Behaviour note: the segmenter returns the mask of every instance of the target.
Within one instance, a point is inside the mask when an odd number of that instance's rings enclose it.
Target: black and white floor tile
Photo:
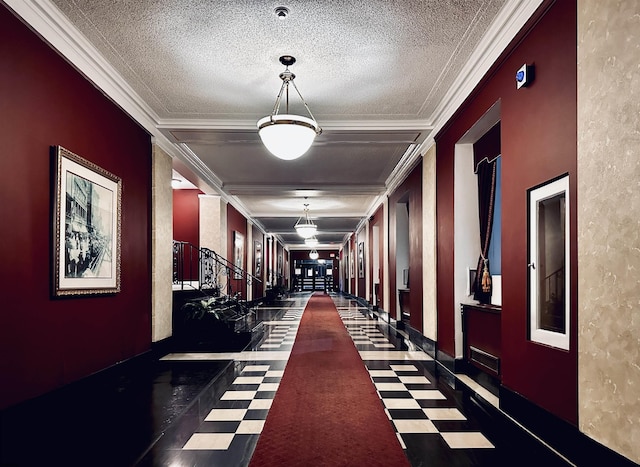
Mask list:
[[[98,379],[94,386],[81,385],[67,395],[50,396],[26,411],[16,413],[15,420],[22,421],[11,440],[12,456],[3,465],[58,465],[93,465],[134,465],[138,467],[204,465],[209,466],[244,467],[248,465],[276,394],[295,340],[301,318],[310,294],[293,294],[291,298],[256,310],[265,334],[251,349],[237,352],[190,352],[169,354],[142,371],[114,374],[112,386],[105,388],[105,378]],[[373,317],[370,310],[347,298],[331,296],[379,395],[380,403],[413,467],[521,465],[566,465],[527,435],[512,435],[514,426],[478,407],[477,398],[499,407],[498,398],[463,375],[455,375],[455,385],[451,382],[452,376],[429,356],[408,342],[406,334]],[[20,435],[28,432],[35,418],[55,421],[56,429],[39,442],[39,450],[29,449],[32,441]],[[99,395],[101,407],[110,407],[105,415],[97,418],[87,407],[87,394]],[[121,423],[127,417],[136,421],[128,431]],[[123,390],[127,398],[127,416],[123,415]],[[68,449],[68,440],[74,440],[78,448]],[[21,464],[12,459],[29,460]],[[461,390],[458,381],[467,389]]]
[[[283,322],[283,324],[278,324],[268,327],[270,328],[265,339],[260,345],[260,349],[282,350],[285,348],[290,349],[293,345],[297,332],[298,327],[297,323],[295,324],[287,322]]]
[[[275,394],[284,371],[282,363],[278,363],[247,365],[241,370],[240,376],[236,377],[229,389],[223,393],[220,399],[205,418],[198,431],[193,434],[181,449],[186,450],[228,450],[236,437],[243,437],[252,436],[256,438],[261,432]],[[241,442],[244,447],[247,443],[246,439]]]
[[[480,432],[469,430],[464,423],[467,419],[456,407],[455,402],[450,400],[440,391],[430,375],[424,371],[418,361],[429,360],[425,354],[419,355],[419,360],[403,359],[397,363],[385,359],[391,355],[370,350],[372,347],[376,349],[395,349],[396,345],[389,341],[376,321],[365,316],[358,307],[354,308],[339,306],[339,313],[357,349],[368,352],[361,354],[387,413],[395,429],[402,446],[407,449],[403,437],[409,434],[440,435],[451,449],[493,449],[494,445]],[[339,304],[343,300],[336,300]],[[457,427],[460,431],[453,431]]]
[[[412,466],[435,465],[496,465],[496,459],[500,460],[495,443],[465,411],[452,388],[434,376],[435,363],[429,355],[405,344],[406,336],[394,331],[390,336],[388,325],[372,318],[366,309],[351,300],[338,296],[333,296],[338,312],[362,359],[378,392],[381,403]],[[265,338],[252,350],[230,354],[172,354],[167,359],[202,360],[232,359],[240,364],[236,377],[181,448],[182,453],[199,452],[215,452],[215,459],[225,466],[246,466],[261,432],[290,354],[308,295],[287,309],[279,320],[265,321]]]
[[[262,429],[281,379],[298,330],[298,326],[309,296],[288,300],[288,306],[278,320],[264,321],[265,337],[254,349],[241,352],[230,353],[173,354],[165,358],[189,360],[193,359],[230,360],[244,363],[236,377],[219,399],[197,429],[181,448],[183,452],[198,451],[216,451],[222,465],[247,465],[250,455],[239,456],[237,452],[248,450],[252,452]],[[231,464],[235,460],[241,464]]]
[[[494,445],[479,431],[471,429],[466,424],[467,419],[456,406],[455,402],[448,399],[427,376],[413,364],[387,364],[388,369],[383,365],[373,363],[367,367],[387,413],[394,426],[402,445],[406,449],[403,436],[409,434],[440,435],[451,449],[476,449],[480,448],[493,449]]]

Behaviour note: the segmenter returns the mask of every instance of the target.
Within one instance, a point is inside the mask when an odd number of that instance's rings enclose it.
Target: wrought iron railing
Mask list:
[[[173,283],[179,290],[202,290],[213,296],[238,294],[239,290],[232,290],[241,288],[242,283],[246,284],[247,290],[254,282],[261,283],[260,279],[235,265],[211,249],[197,247],[187,242],[173,241]]]

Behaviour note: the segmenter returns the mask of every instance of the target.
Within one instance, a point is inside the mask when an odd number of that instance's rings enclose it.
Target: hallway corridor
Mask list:
[[[272,306],[255,308],[256,315],[264,324],[264,337],[252,349],[231,353],[172,353],[133,368],[127,366],[96,376],[15,408],[2,415],[2,466],[61,465],[126,466],[244,466],[248,465],[282,377],[309,294],[300,292]],[[445,370],[424,352],[413,347],[400,332],[373,318],[372,311],[345,297],[336,295],[331,297],[375,385],[385,411],[412,466],[568,465],[502,416],[495,408],[496,398],[483,389],[473,390]]]

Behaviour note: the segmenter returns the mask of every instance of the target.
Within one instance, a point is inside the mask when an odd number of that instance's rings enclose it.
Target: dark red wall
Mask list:
[[[194,246],[194,249],[186,248],[185,255],[191,252],[191,261],[185,261],[184,267],[181,271],[185,275],[179,279],[190,280],[198,280],[199,276],[198,265],[199,231],[199,196],[202,192],[196,189],[189,189],[185,190],[173,190],[173,239],[177,241],[187,242]]]
[[[149,350],[151,343],[150,220],[151,170],[151,145],[149,135],[5,8],[0,5],[0,102],[2,154],[0,158],[0,239],[0,282],[3,290],[0,332],[0,371],[3,383],[0,387],[0,409],[44,393]],[[56,299],[51,298],[52,178],[52,160],[49,148],[54,145],[60,145],[122,178],[122,211],[121,292],[111,296]]]
[[[197,247],[199,246],[199,196],[202,192],[196,189],[191,189],[187,190],[173,190],[173,236],[174,240],[188,242]]]
[[[396,208],[401,199],[408,195],[409,211],[409,256],[410,260],[409,269],[410,284],[409,289],[411,307],[410,326],[423,333],[423,295],[421,286],[423,273],[422,260],[423,243],[422,238],[422,164],[421,160],[404,181],[389,198],[389,276],[390,298],[389,313],[395,317],[397,312],[396,307],[397,290],[395,257],[396,253]]]
[[[227,244],[226,259],[233,264],[234,258],[234,231],[236,231],[243,235],[245,244],[244,248],[243,265],[242,269],[247,270],[247,250],[248,246],[247,239],[247,219],[230,204],[227,204]],[[246,281],[244,280],[234,279],[233,274],[228,278],[233,293],[240,292],[243,299],[246,299]]]
[[[576,228],[577,86],[576,2],[567,0],[551,5],[546,1],[542,10],[550,8],[509,51],[471,98],[437,137],[438,309],[438,349],[454,356],[454,314],[458,306],[453,301],[453,232],[453,186],[454,144],[496,101],[501,100],[502,192],[502,278],[503,282],[502,345],[502,384],[554,414],[577,424],[577,279]],[[570,181],[572,251],[571,256],[571,351],[562,351],[530,342],[527,338],[527,189],[565,173],[569,173]],[[516,90],[514,74],[524,63],[535,64],[535,82],[527,88]]]

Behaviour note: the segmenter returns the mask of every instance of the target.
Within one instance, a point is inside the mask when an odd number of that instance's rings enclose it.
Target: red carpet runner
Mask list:
[[[407,467],[409,463],[401,447],[365,367],[329,296],[315,295],[309,301],[300,323],[297,337],[283,376],[249,466],[253,467],[328,466]]]

